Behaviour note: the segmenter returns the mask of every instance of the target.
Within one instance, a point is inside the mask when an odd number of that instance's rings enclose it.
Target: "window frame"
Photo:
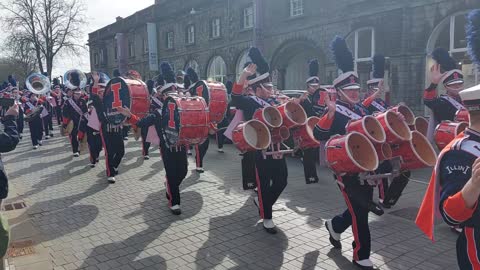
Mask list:
[[[99,53],[97,52],[95,52],[93,56],[94,60],[94,65],[97,66],[99,65]]]
[[[375,48],[376,50],[375,41],[375,28],[373,27],[363,27],[365,28],[360,28],[355,30],[352,34],[353,34],[354,42],[354,53],[353,57],[354,57],[355,70],[357,70],[357,63],[368,62],[370,62],[375,54]],[[359,58],[358,53],[359,55],[359,33],[366,30],[371,30],[371,46],[370,50],[371,54],[370,57],[367,57]]]
[[[118,60],[118,47],[115,43],[114,46],[114,60]]]
[[[255,23],[255,10],[253,4],[248,6],[243,9],[243,29],[250,29],[254,27]],[[248,20],[249,24],[250,23],[252,24],[247,25],[247,15],[249,19],[251,15],[251,20]],[[251,10],[251,14],[249,14],[248,15],[247,10]]]
[[[221,82],[225,83],[226,82],[227,74],[227,68],[225,60],[219,55],[217,55],[213,57],[209,63],[207,70],[207,76],[208,80],[212,80]],[[219,59],[223,62],[223,66],[221,67],[219,71],[223,71],[223,74],[216,74],[216,69],[217,59],[219,62],[218,58]],[[213,72],[215,74],[212,74],[212,70]]]
[[[217,17],[218,18],[213,18],[210,23],[210,37],[213,38],[217,38],[221,37],[221,19]]]
[[[131,58],[135,57],[135,41],[133,40],[129,40],[128,43],[128,54],[130,58]]]
[[[143,45],[143,52],[144,54],[148,54],[149,52],[148,39],[147,37],[143,37],[142,41]]]
[[[174,47],[174,31],[168,31],[166,34],[166,45],[167,49],[173,49]]]
[[[304,15],[304,1],[302,0],[290,0],[290,16],[291,18],[298,17]],[[297,5],[295,8],[294,5],[297,4]]]
[[[186,29],[186,44],[189,45],[195,44],[195,25],[193,24],[189,24]],[[193,31],[189,31],[192,29],[193,29]],[[190,35],[191,34],[193,35]]]

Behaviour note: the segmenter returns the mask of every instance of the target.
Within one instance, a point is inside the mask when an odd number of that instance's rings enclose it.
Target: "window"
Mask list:
[[[214,38],[220,37],[220,19],[218,18],[216,18],[211,21],[211,37]]]
[[[106,64],[107,60],[107,52],[106,48],[102,48],[100,51],[99,60],[100,60],[100,64]]]
[[[303,0],[290,0],[290,16],[293,17],[299,16],[303,15]]]
[[[189,44],[194,44],[195,42],[195,26],[193,25],[189,25],[188,27],[187,25],[187,30],[186,43]]]
[[[366,88],[366,83],[370,78],[371,65],[371,61],[375,53],[375,32],[373,28],[361,28],[351,33],[347,39],[347,43],[349,47],[352,51],[354,58],[355,71],[358,73],[362,87],[362,88]]]
[[[166,37],[167,45],[167,49],[171,49],[174,48],[174,33],[175,32],[171,31],[167,33],[167,39]]]
[[[99,54],[98,53],[94,53],[94,65],[98,65],[99,63]]]
[[[145,37],[142,39],[143,51],[146,55],[147,54],[149,50],[148,45],[148,41],[146,37]]]
[[[253,5],[248,7],[243,10],[243,27],[244,29],[253,28],[254,24],[254,10]]]
[[[249,57],[248,56],[248,50],[242,52],[241,57],[240,56],[237,63],[236,74],[236,79],[238,80],[241,74],[243,73],[244,67],[245,64],[250,61]]]
[[[118,48],[116,44],[114,46],[114,59],[117,60],[118,58]]]
[[[134,57],[135,55],[135,48],[134,43],[133,41],[129,41],[128,45],[129,57]]]
[[[208,67],[208,80],[221,82],[224,83],[226,82],[226,66],[225,62],[222,57],[218,56],[215,56],[211,61]]]
[[[184,69],[185,70],[189,69],[187,68],[192,68],[194,70],[198,73],[199,73],[199,67],[198,62],[192,59],[193,60],[188,61],[185,66]]]

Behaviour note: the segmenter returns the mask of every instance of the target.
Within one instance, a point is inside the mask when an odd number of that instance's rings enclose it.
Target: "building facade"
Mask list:
[[[147,23],[155,23],[158,63],[169,61],[176,70],[191,67],[197,70],[201,78],[221,81],[234,80],[243,69],[248,48],[255,44],[260,47],[270,63],[274,82],[279,89],[303,89],[308,75],[308,60],[316,57],[320,62],[320,77],[323,83],[330,84],[338,74],[329,49],[330,42],[337,35],[345,37],[355,57],[355,66],[364,84],[369,77],[372,56],[376,53],[383,53],[387,58],[386,79],[391,90],[392,102],[404,101],[416,111],[423,111],[421,94],[428,81],[428,71],[432,61],[428,55],[436,47],[445,47],[455,57],[466,76],[466,87],[476,83],[478,75],[466,52],[465,27],[465,14],[470,10],[480,7],[480,2],[470,0],[247,0],[156,0],[155,4],[126,18],[117,18],[117,22],[89,34],[91,69],[111,73],[118,65],[118,55],[115,37],[118,32],[127,35],[128,49],[128,68],[137,70],[147,79],[159,73],[149,65],[149,53]]]

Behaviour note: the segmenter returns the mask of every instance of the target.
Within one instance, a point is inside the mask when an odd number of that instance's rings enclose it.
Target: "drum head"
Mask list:
[[[372,116],[366,116],[363,120],[364,128],[368,133],[368,134],[375,142],[379,143],[383,143],[386,139],[386,135],[384,130],[380,123],[377,119]]]
[[[307,116],[305,111],[302,106],[296,103],[292,102],[288,102],[285,106],[285,112],[288,118],[294,122],[300,125],[301,125],[305,124],[307,120]]]
[[[413,131],[412,134],[412,138],[411,142],[410,142],[413,148],[415,154],[420,161],[425,164],[425,165],[430,167],[435,166],[437,158],[437,156],[433,148],[426,137],[421,134],[421,133],[417,131]]]
[[[373,171],[377,169],[378,165],[378,157],[376,152],[373,146],[366,136],[361,135],[363,134],[355,133],[351,133],[347,139],[348,149],[348,154],[354,163],[365,171]]]
[[[172,97],[168,97],[164,102],[162,109],[162,115],[161,124],[162,130],[165,136],[166,141],[168,145],[172,146],[177,144],[179,140],[180,126],[181,122],[180,121],[180,117],[178,105],[176,100]]]
[[[207,105],[210,104],[210,91],[208,86],[206,83],[206,81],[199,81],[192,87],[191,92],[192,96],[199,96],[204,98]]]
[[[256,149],[260,150],[261,149],[265,149],[270,145],[271,141],[270,133],[267,127],[262,123],[258,121],[249,121],[245,126],[243,131],[245,139],[248,144]]]
[[[387,111],[386,118],[386,123],[395,134],[396,136],[400,138],[404,141],[409,141],[411,138],[411,132],[406,122],[401,119],[400,118],[397,114],[392,111]]]
[[[125,121],[126,117],[118,112],[115,108],[122,107],[130,107],[131,101],[130,94],[128,86],[123,78],[117,77],[110,80],[106,87],[103,100],[103,103],[105,107],[107,121],[112,125],[120,125]]]

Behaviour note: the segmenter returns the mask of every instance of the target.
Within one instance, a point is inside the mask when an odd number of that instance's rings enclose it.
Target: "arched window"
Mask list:
[[[192,59],[193,60],[189,60],[186,64],[184,68],[185,72],[188,68],[191,68],[197,72],[198,73],[200,73],[198,62]]]
[[[429,85],[429,71],[434,62],[430,55],[435,48],[440,47],[447,49],[453,58],[458,61],[458,68],[461,69],[464,75],[465,87],[469,87],[478,83],[478,73],[467,52],[466,35],[465,31],[466,19],[466,15],[468,11],[457,13],[445,19],[435,28],[430,37],[427,46],[426,73],[425,84]],[[441,92],[445,90],[440,89]]]
[[[236,79],[238,80],[244,69],[244,64],[250,61],[251,61],[248,56],[248,50],[245,50],[238,59],[236,67]]]
[[[208,76],[208,80],[216,81],[224,83],[226,82],[226,66],[225,62],[222,57],[218,56],[215,56],[211,61],[208,67],[208,73],[207,71]]]
[[[362,86],[366,88],[366,81],[370,80],[371,61],[375,53],[375,32],[374,28],[362,28],[355,31],[350,34],[347,38],[347,43],[353,54],[355,63],[355,69],[359,75]]]

